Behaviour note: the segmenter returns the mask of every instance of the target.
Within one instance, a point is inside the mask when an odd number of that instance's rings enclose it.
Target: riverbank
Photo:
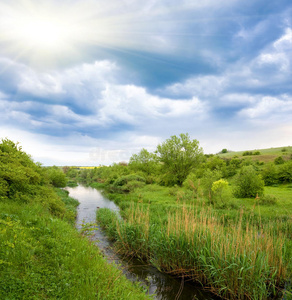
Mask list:
[[[15,144],[6,140],[0,143],[0,280],[0,299],[84,299],[109,299],[124,300],[148,299],[141,287],[130,282],[115,266],[108,264],[96,246],[78,232],[74,225],[76,214],[77,201],[69,197],[67,192],[58,190],[58,195],[47,179],[45,170],[41,166],[36,164]]]
[[[210,207],[189,200],[176,197],[170,194],[171,189],[154,185],[149,185],[137,189],[129,194],[110,193],[106,194],[120,206],[123,220],[118,219],[113,213],[107,210],[99,210],[97,218],[107,231],[109,236],[114,240],[119,251],[134,257],[138,257],[165,272],[199,281],[216,294],[228,299],[280,299],[285,286],[291,276],[291,241],[289,237],[289,220],[270,222],[266,218],[262,224],[260,217],[254,217],[249,211],[239,210],[236,217],[226,218]],[[255,207],[254,214],[258,213],[260,207]],[[286,297],[290,296],[289,291],[285,291]]]
[[[0,299],[131,299],[149,299],[139,287],[129,282],[117,268],[107,263],[96,246],[89,241],[86,237],[82,237],[71,224],[53,216],[37,204],[27,204],[0,202],[0,230],[1,234],[0,241],[0,275],[1,282],[0,293]]]

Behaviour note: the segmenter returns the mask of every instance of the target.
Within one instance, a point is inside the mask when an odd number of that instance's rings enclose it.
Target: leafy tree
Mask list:
[[[228,201],[230,197],[229,187],[229,183],[226,180],[222,179],[216,180],[218,181],[213,182],[212,187],[213,199],[220,200],[222,204],[223,203]]]
[[[141,171],[149,175],[157,172],[158,167],[158,163],[157,156],[153,153],[147,152],[149,151],[144,148],[137,154],[133,154],[130,159],[129,163],[129,167],[134,170],[137,171]]]
[[[30,156],[26,154],[18,144],[11,141],[7,139],[2,139],[0,146],[0,198],[27,198],[27,194],[35,192],[35,187],[39,184],[43,184],[45,180],[42,175],[43,175],[43,171],[40,165],[33,162]]]
[[[277,168],[274,163],[267,163],[263,168],[261,172],[262,177],[265,183],[265,185],[270,186],[274,184],[277,184],[279,181],[278,171]]]
[[[228,151],[225,147],[224,149],[222,149],[221,153],[224,154],[224,153],[228,153]]]
[[[159,160],[163,163],[163,170],[167,175],[172,177],[173,183],[177,183],[178,185],[182,185],[182,184],[190,172],[200,161],[203,155],[203,150],[199,146],[199,142],[196,140],[191,140],[188,134],[180,134],[179,137],[173,136],[157,146],[156,152]]]
[[[244,198],[255,197],[258,195],[263,195],[264,191],[264,182],[261,177],[261,176],[257,174],[253,166],[244,166],[237,175],[235,179],[235,182],[236,186],[234,192],[235,196],[238,197]]]
[[[55,187],[65,187],[67,183],[67,178],[66,176],[62,170],[55,166],[47,168],[47,173],[51,184]]]
[[[207,197],[212,203],[213,194],[212,187],[214,182],[220,180],[218,179],[222,178],[222,174],[220,171],[216,170],[211,171],[210,169],[206,169],[201,179],[201,183],[203,191],[204,196]]]
[[[285,163],[278,166],[278,178],[279,182],[284,183],[291,183],[292,181],[292,161],[289,161]]]

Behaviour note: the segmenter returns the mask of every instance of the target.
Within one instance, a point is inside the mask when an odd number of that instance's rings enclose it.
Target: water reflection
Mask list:
[[[96,241],[97,245],[103,253],[106,259],[110,262],[114,262],[121,267],[127,278],[133,281],[140,281],[147,290],[149,295],[155,295],[153,299],[162,300],[206,300],[217,299],[211,294],[206,292],[183,279],[178,279],[162,273],[153,267],[143,263],[139,260],[126,258],[113,251],[111,243],[101,229],[93,232],[92,240]],[[95,223],[96,219],[96,210],[99,208],[108,208],[117,212],[119,211],[119,207],[113,202],[103,196],[100,191],[97,190],[90,187],[79,186],[73,188],[67,187],[71,197],[77,199],[80,203],[77,213],[76,227],[80,229],[83,223]]]

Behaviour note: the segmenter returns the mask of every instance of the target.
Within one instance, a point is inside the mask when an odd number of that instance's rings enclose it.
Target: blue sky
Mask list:
[[[88,0],[45,1],[22,0],[16,1],[0,0],[0,137],[7,137],[20,143],[33,159],[47,165],[99,165],[128,160],[130,156],[144,147],[151,151],[160,143],[171,136],[186,133],[198,140],[206,153],[217,153],[223,148],[233,150],[243,150],[287,146],[292,144],[292,0],[250,1],[229,0],[217,1],[213,0],[197,1],[149,0],[144,4],[137,0],[112,1]]]

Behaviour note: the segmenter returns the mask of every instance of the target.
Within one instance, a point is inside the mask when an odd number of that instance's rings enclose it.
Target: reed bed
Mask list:
[[[182,207],[168,213],[167,222],[160,223],[155,216],[158,211],[151,211],[148,205],[132,204],[127,213],[127,221],[111,216],[111,220],[103,220],[103,224],[111,223],[111,231],[115,225],[115,238],[120,251],[139,257],[150,262],[160,270],[171,273],[177,276],[187,276],[193,280],[198,281],[215,293],[225,299],[268,299],[281,296],[284,285],[291,277],[291,264],[289,260],[289,242],[280,230],[275,235],[275,226],[256,227],[242,221],[242,211],[239,215],[237,222],[224,227],[224,220],[220,219],[212,210],[204,208],[199,212],[194,208]],[[103,210],[98,213],[103,216]]]

